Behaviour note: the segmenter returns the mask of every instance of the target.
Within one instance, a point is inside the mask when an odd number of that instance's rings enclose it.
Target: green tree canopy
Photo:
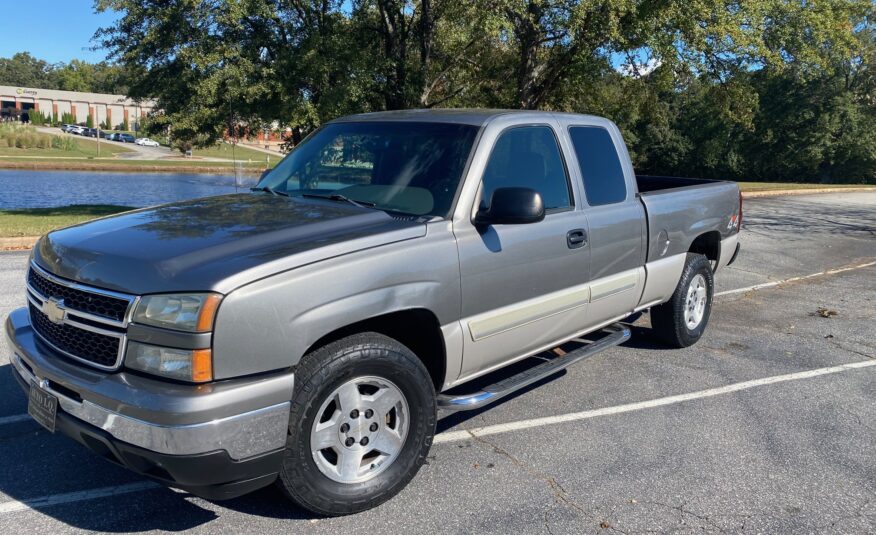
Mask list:
[[[638,168],[654,172],[729,177],[873,178],[876,172],[872,151],[873,113],[873,4],[871,0],[703,0],[688,2],[656,0],[305,0],[176,0],[172,2],[144,2],[140,0],[97,0],[96,9],[121,12],[117,24],[100,30],[95,39],[123,69],[131,97],[156,98],[163,113],[150,123],[188,144],[209,144],[225,133],[257,130],[273,120],[303,133],[338,115],[387,109],[442,106],[531,108],[600,113],[621,125]],[[84,68],[71,66],[68,81],[73,85]]]

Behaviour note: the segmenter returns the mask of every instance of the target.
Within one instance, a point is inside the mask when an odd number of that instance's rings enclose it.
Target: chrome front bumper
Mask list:
[[[58,397],[59,411],[106,432],[117,440],[158,453],[172,455],[190,455],[223,450],[234,460],[241,460],[283,448],[286,440],[291,394],[294,378],[290,372],[264,378],[228,381],[221,385],[178,385],[124,373],[108,374],[86,369],[52,353],[51,349],[37,341],[24,308],[11,313],[6,323],[6,335],[13,353],[10,359],[24,386],[36,383]]]

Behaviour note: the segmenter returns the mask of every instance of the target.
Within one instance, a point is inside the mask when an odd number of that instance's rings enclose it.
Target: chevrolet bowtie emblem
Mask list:
[[[43,312],[53,324],[62,324],[66,316],[66,312],[63,304],[63,300],[59,300],[51,298],[45,301],[42,308]]]

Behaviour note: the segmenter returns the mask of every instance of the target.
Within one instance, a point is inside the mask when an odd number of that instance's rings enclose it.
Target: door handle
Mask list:
[[[583,229],[575,229],[567,232],[567,245],[570,249],[574,249],[579,248],[586,246],[587,242],[587,232]]]

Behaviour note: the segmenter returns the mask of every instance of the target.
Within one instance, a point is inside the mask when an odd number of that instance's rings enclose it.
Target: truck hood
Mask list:
[[[266,193],[248,193],[212,197],[158,206],[109,217],[52,232],[42,238],[34,249],[34,261],[49,272],[84,284],[132,294],[202,291],[229,292],[241,284],[323,259],[425,235],[425,223],[393,217],[382,211],[327,201],[274,196]]]

